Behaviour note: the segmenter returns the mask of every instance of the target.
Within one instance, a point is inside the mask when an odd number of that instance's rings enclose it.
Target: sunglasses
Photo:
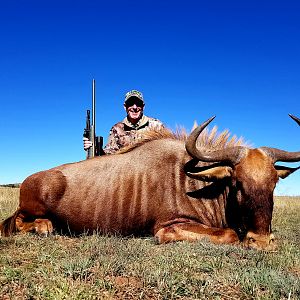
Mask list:
[[[136,97],[131,97],[125,102],[125,106],[128,107],[130,107],[134,105],[135,103],[138,107],[142,107],[144,106],[144,102],[138,98]]]

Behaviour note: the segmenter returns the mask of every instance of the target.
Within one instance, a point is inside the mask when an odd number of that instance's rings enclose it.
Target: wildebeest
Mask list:
[[[215,243],[236,243],[240,241],[247,247],[268,250],[274,250],[276,244],[271,228],[273,205],[273,192],[279,177],[284,178],[299,168],[291,168],[275,165],[276,161],[289,162],[300,162],[300,152],[288,152],[274,148],[264,147],[254,149],[239,145],[229,145],[221,139],[214,143],[210,137],[202,138],[202,143],[196,142],[207,133],[206,126],[215,118],[213,117],[194,130],[185,140],[179,139],[170,133],[154,132],[145,139],[118,153],[60,166],[31,175],[22,183],[20,191],[20,201],[18,210],[1,224],[1,233],[6,236],[18,231],[24,232],[33,231],[46,235],[52,232],[54,227],[76,233],[97,231],[103,233],[126,235],[154,235],[158,243],[187,240],[192,241],[206,238]],[[298,122],[298,118],[291,116]]]

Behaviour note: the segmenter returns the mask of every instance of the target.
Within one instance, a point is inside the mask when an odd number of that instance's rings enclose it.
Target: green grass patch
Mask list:
[[[0,299],[273,299],[300,299],[300,247],[299,243],[300,207],[300,197],[276,197],[273,221],[273,229],[279,241],[279,250],[273,254],[244,249],[234,246],[217,246],[204,241],[192,243],[181,242],[157,246],[152,238],[124,238],[94,235],[77,237],[71,237],[56,235],[44,238],[31,234],[20,234],[7,238],[0,238]],[[2,219],[12,214],[17,206],[19,190],[6,188],[7,191],[0,189],[0,206]]]

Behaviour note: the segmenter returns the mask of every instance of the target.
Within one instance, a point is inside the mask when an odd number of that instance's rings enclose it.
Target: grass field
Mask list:
[[[279,241],[279,250],[275,253],[267,253],[244,249],[234,246],[216,246],[204,241],[195,243],[182,242],[164,245],[155,245],[153,238],[124,238],[93,235],[92,236],[70,237],[55,235],[45,238],[40,237],[33,234],[17,235],[7,238],[0,238],[0,299],[300,299],[300,197],[276,197],[273,221],[273,229]],[[4,219],[14,212],[18,204],[18,188],[0,188],[0,219]]]

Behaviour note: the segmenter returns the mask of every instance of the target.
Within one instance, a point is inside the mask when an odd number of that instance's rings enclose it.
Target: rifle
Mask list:
[[[95,80],[93,78],[92,85],[92,123],[91,125],[90,114],[90,110],[87,110],[86,117],[86,126],[84,130],[83,136],[89,139],[93,143],[92,147],[87,150],[87,159],[91,158],[95,156],[99,156],[104,154],[104,152],[102,148],[103,146],[103,137],[101,136],[96,136],[96,121],[95,123],[96,109],[95,84]]]

